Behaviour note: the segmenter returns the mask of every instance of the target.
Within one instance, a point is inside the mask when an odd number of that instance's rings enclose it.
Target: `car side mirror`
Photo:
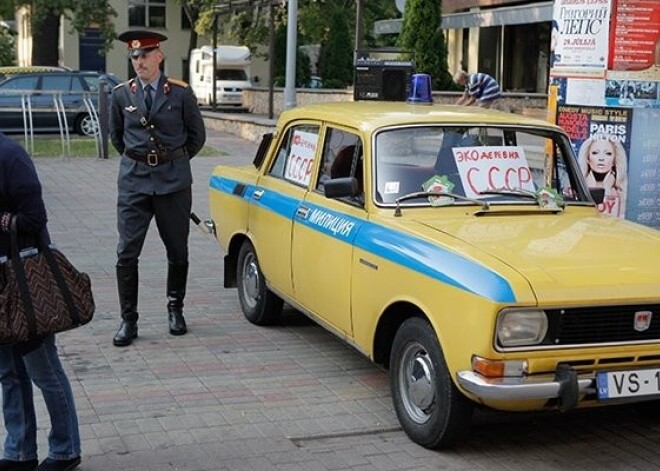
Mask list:
[[[345,177],[341,178],[337,178],[326,181],[323,185],[324,187],[324,193],[327,198],[353,197],[358,195],[358,182],[356,178],[352,177]]]
[[[600,204],[603,203],[605,194],[605,189],[603,188],[590,187],[589,190],[591,197],[595,202],[596,204]]]

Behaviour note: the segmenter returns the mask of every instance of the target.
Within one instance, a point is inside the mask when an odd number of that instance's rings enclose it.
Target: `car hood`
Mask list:
[[[636,302],[660,298],[660,232],[631,222],[598,215],[586,216],[578,210],[579,214],[571,215],[568,210],[562,214],[524,215],[484,215],[466,220],[465,216],[458,218],[419,219],[414,222],[422,232],[431,238],[434,231],[439,231],[455,239],[456,244],[471,246],[474,256],[497,271],[496,258],[525,277],[540,303],[579,303],[592,299],[607,300],[613,302]]]

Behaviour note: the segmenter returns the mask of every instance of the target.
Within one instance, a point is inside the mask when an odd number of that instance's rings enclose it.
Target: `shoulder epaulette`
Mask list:
[[[180,87],[185,88],[189,87],[189,84],[184,81],[176,79],[170,78],[168,77],[167,79],[171,84],[176,85]]]
[[[126,84],[126,82],[121,82],[123,83],[120,83],[114,86],[113,89],[114,90],[118,89]]]

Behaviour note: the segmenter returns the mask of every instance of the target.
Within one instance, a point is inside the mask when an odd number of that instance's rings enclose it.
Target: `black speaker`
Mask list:
[[[396,68],[384,68],[382,71],[382,99],[386,101],[404,101],[407,99],[410,86],[410,81],[411,73],[410,69]]]
[[[404,61],[388,61],[368,59],[369,60],[356,61],[355,70],[354,93],[354,101],[370,100],[389,101],[405,101],[408,95],[413,67],[412,62]]]

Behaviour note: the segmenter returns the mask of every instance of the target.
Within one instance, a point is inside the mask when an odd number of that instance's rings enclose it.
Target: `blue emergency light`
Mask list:
[[[412,74],[411,79],[410,92],[406,102],[413,104],[427,104],[429,105],[433,103],[431,88],[431,76],[428,74],[419,73],[417,74]]]

